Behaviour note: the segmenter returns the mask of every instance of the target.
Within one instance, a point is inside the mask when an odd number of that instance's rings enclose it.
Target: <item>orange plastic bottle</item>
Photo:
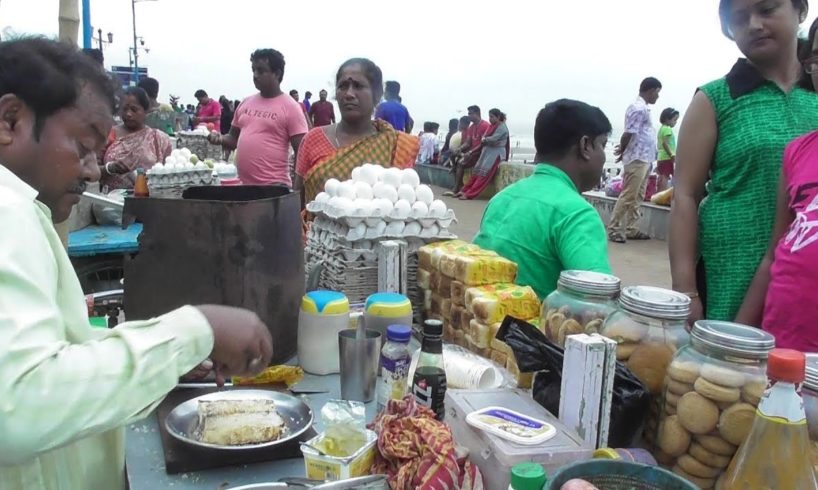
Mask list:
[[[805,379],[805,354],[787,349],[774,349],[769,355],[767,371],[770,384],[759,405],[750,433],[731,463],[727,471],[715,487],[721,490],[816,490],[818,487],[809,457],[810,445],[803,402],[800,392],[800,385]]]
[[[134,186],[134,197],[149,197],[149,191],[147,183],[147,178],[144,169],[140,168],[137,171],[137,175]]]

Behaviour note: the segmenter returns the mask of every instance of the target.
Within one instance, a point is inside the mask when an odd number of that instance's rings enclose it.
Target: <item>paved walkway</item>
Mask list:
[[[667,243],[659,240],[650,240],[639,242],[630,242],[626,244],[609,243],[609,255],[614,274],[621,278],[624,285],[649,285],[669,288],[671,284],[669,262],[667,252]],[[455,210],[458,221],[450,230],[464,240],[471,241],[479,229],[481,217],[487,201],[464,201],[448,198],[442,198],[449,207]],[[434,187],[435,196],[441,196],[445,189]]]

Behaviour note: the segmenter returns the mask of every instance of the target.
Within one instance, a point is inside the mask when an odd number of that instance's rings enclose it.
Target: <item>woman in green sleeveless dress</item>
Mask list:
[[[768,247],[774,219],[776,193],[784,147],[791,140],[818,127],[818,95],[797,86],[802,71],[797,55],[797,32],[807,13],[807,0],[720,0],[719,11],[723,33],[734,42],[747,59],[740,59],[726,76],[702,86],[693,99],[680,129],[673,205],[671,213],[670,253],[673,288],[692,297],[691,320],[708,319],[733,320],[762,257]]]

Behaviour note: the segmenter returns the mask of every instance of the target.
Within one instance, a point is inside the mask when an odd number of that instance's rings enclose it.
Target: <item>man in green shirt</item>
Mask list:
[[[536,162],[540,162],[533,175],[506,188],[490,201],[484,213],[480,230],[474,242],[483,248],[495,251],[504,257],[517,263],[519,267],[517,284],[531,286],[542,300],[555,289],[562,270],[587,270],[605,273],[611,272],[607,254],[607,239],[602,219],[580,193],[590,190],[599,182],[606,158],[605,149],[612,128],[610,122],[600,109],[578,101],[563,99],[548,104],[538,114],[535,125]]]

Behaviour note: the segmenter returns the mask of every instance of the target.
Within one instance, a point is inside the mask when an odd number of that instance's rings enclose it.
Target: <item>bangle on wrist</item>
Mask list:
[[[687,296],[691,299],[699,298],[699,296],[700,296],[698,291],[693,291],[689,292],[681,292],[681,294],[683,294]]]
[[[114,174],[110,171],[109,166],[111,163],[112,162],[107,162],[104,166],[105,172],[110,176],[111,176]]]

